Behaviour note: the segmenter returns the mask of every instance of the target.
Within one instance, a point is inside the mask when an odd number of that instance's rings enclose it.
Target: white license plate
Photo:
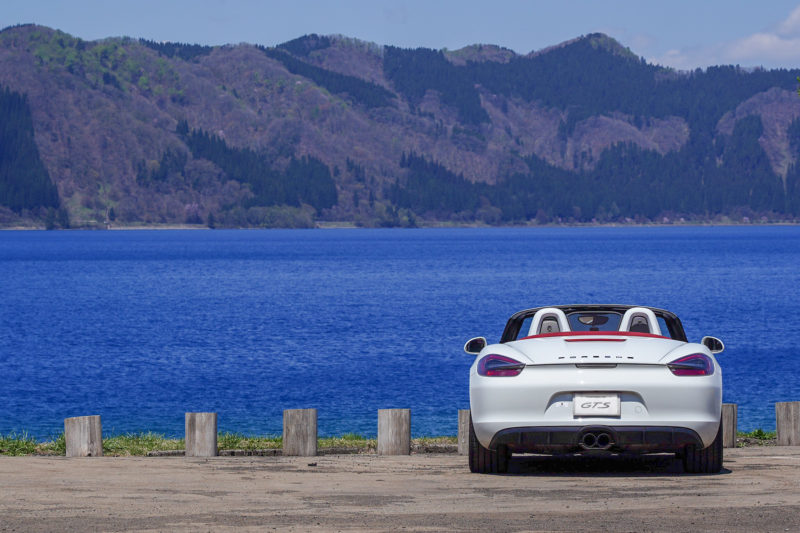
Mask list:
[[[582,394],[574,394],[573,401],[573,412],[574,416],[620,416],[621,409],[619,394],[600,393],[594,394],[580,393]]]

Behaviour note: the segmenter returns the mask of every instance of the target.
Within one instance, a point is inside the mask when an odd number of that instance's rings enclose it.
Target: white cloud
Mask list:
[[[641,33],[637,33],[632,36],[625,41],[630,42],[630,46],[633,51],[640,50],[644,50],[649,48],[655,44],[656,40],[652,35]]]
[[[682,49],[671,49],[658,56],[648,58],[648,62],[670,67],[680,70],[693,70],[699,67],[703,68],[708,66],[726,63],[721,57],[721,45],[712,45],[714,46],[696,47],[689,47]]]
[[[692,69],[694,65],[694,61],[690,59],[687,53],[677,49],[670,49],[660,56],[656,57],[647,58],[648,62],[671,67],[681,70],[687,70]]]
[[[795,36],[800,36],[800,5],[794,9],[787,19],[780,23],[777,28],[777,32],[779,35],[788,37]]]
[[[786,66],[800,66],[800,38],[785,38],[775,33],[757,33],[731,43],[724,48],[725,56],[731,63],[752,64],[756,63],[780,64]]]
[[[788,68],[800,68],[800,6],[797,6],[787,17],[772,28],[746,36],[742,38],[709,46],[670,50],[657,57],[648,58],[652,62],[682,70],[689,70],[699,67],[724,64],[735,64],[745,67],[763,66],[769,68],[783,67]]]

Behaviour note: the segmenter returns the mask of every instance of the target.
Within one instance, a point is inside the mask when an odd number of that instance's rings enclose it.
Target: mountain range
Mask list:
[[[108,225],[195,224],[229,227],[306,227],[333,222],[370,226],[410,226],[428,224],[494,224],[794,220],[800,217],[800,97],[796,94],[798,70],[768,70],[721,66],[682,72],[648,63],[607,35],[593,33],[525,56],[493,45],[475,45],[458,50],[404,49],[338,36],[307,35],[271,48],[247,44],[212,46],[118,38],[88,42],[43,26],[23,25],[0,30],[0,226],[45,224],[49,227],[104,227]]]

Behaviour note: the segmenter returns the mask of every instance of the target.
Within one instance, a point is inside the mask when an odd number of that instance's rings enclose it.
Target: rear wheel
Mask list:
[[[706,448],[702,449],[695,445],[686,446],[683,456],[683,461],[684,471],[688,473],[718,473],[722,470],[723,456],[723,448],[722,421],[720,421],[719,429],[715,438],[711,445]]]
[[[469,463],[470,471],[474,473],[503,473],[507,472],[510,453],[505,445],[498,446],[498,450],[492,451],[482,446],[476,437],[471,417],[470,416],[469,433]]]

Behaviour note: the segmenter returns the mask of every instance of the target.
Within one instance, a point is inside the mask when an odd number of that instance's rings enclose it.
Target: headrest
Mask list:
[[[635,307],[627,310],[624,314],[621,321],[619,331],[623,331],[647,333],[658,335],[662,335],[658,321],[653,311],[643,307]]]
[[[535,313],[527,336],[539,335],[537,334],[548,333],[548,331],[542,331],[543,322],[546,321],[545,326],[550,327],[557,326],[558,329],[551,332],[561,332],[570,331],[568,321],[566,316],[562,310],[555,308],[543,308]]]

